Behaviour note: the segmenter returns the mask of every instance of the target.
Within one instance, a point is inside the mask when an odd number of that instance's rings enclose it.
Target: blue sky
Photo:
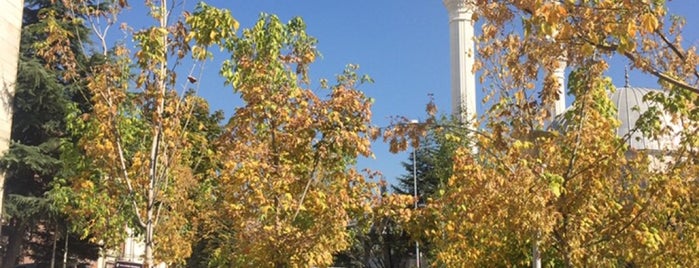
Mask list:
[[[312,88],[318,88],[318,79],[327,78],[332,82],[336,74],[341,73],[346,64],[359,64],[361,73],[365,73],[373,77],[376,83],[360,87],[366,94],[376,99],[373,111],[374,125],[388,126],[390,116],[398,115],[418,119],[423,118],[425,105],[429,99],[428,95],[432,93],[441,112],[449,113],[450,88],[448,26],[447,12],[440,0],[364,0],[342,1],[318,0],[293,1],[289,0],[214,0],[206,2],[210,5],[229,9],[244,29],[252,26],[262,12],[278,15],[283,22],[297,16],[303,17],[308,27],[307,32],[319,40],[318,49],[322,55],[310,69],[313,81]],[[233,108],[240,105],[230,87],[226,87],[218,77],[219,59],[206,64],[201,81],[200,95],[208,99],[213,109],[223,109],[229,117]],[[388,145],[376,141],[372,147],[377,159],[361,159],[359,166],[381,171],[389,182],[405,172],[399,162],[407,160],[407,153],[393,155],[388,152]],[[699,10],[699,3],[694,0],[670,1],[670,12],[686,16],[685,43],[699,44],[698,20],[695,16]],[[631,73],[632,86],[654,87],[656,79],[643,74]],[[609,73],[617,86],[623,86],[624,64],[613,64],[620,61],[614,60]],[[191,11],[197,1],[186,0],[183,8]],[[189,72],[190,67],[185,66],[180,71]],[[132,12],[137,13],[140,9],[135,7]],[[137,1],[131,2],[136,7]]]
[[[323,56],[311,68],[310,72],[315,80],[325,77],[333,81],[335,75],[341,73],[347,63],[358,64],[361,72],[370,75],[376,82],[360,87],[366,94],[374,98],[373,119],[375,125],[382,126],[389,125],[389,116],[400,115],[410,118],[424,117],[425,104],[429,101],[428,94],[433,93],[441,109],[448,113],[450,88],[448,28],[446,11],[440,1],[373,1],[367,0],[347,1],[210,1],[211,5],[229,8],[244,28],[256,21],[260,12],[275,14],[285,21],[295,16],[301,16],[308,26],[307,32],[319,40],[318,49]],[[405,172],[399,162],[407,160],[407,154],[394,155],[388,152],[388,146],[379,141],[372,146],[376,159],[360,159],[359,166],[381,171],[389,182]]]

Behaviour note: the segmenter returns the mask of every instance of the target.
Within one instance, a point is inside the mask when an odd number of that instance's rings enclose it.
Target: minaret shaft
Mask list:
[[[558,99],[554,105],[554,116],[560,115],[564,113],[566,108],[566,92],[565,75],[565,71],[567,64],[565,58],[561,57],[558,61],[558,65],[553,74],[557,81],[559,86]]]
[[[449,14],[450,40],[451,80],[452,114],[456,116],[460,121],[464,122],[472,120],[476,117],[476,100],[475,77],[473,70],[476,52],[474,46],[474,24],[472,19],[474,7],[468,0],[443,0]]]

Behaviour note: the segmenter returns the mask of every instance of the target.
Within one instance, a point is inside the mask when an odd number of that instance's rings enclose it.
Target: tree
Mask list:
[[[72,28],[76,33],[67,39],[74,44],[65,49],[73,54],[79,66],[76,70],[76,76],[83,77],[87,74],[84,66],[96,62],[82,53],[79,40],[87,36],[87,29],[73,18],[64,5],[38,1],[27,1],[24,13],[20,53],[19,71],[13,103],[12,145],[8,153],[2,158],[3,166],[7,170],[5,214],[8,223],[3,234],[8,236],[8,244],[4,246],[3,267],[13,267],[26,250],[31,252],[34,260],[40,262],[53,262],[52,254],[57,250],[52,247],[53,243],[65,237],[71,238],[70,245],[81,243],[87,246],[86,250],[70,250],[71,255],[82,259],[96,256],[96,245],[80,241],[76,235],[67,236],[68,226],[65,215],[54,206],[52,197],[48,193],[57,174],[61,172],[60,155],[61,144],[67,138],[65,116],[72,106],[86,103],[84,85],[77,79],[65,79],[65,72],[58,66],[44,60],[37,52],[36,48],[47,36],[46,27]]]
[[[548,266],[648,266],[661,265],[696,266],[695,259],[688,256],[696,255],[696,212],[699,205],[691,196],[699,191],[696,181],[697,155],[697,112],[695,88],[696,59],[694,49],[682,49],[679,27],[681,20],[673,17],[666,26],[666,9],[663,1],[479,1],[472,3],[484,25],[478,51],[481,57],[477,65],[484,73],[484,80],[490,81],[488,96],[495,98],[485,117],[485,130],[476,133],[479,154],[473,155],[470,148],[458,149],[454,162],[454,172],[444,190],[445,194],[422,210],[417,218],[425,221],[421,226],[435,226],[430,230],[413,230],[413,234],[424,234],[435,246],[437,262],[446,266],[463,265],[479,266],[494,263],[516,266],[543,260]],[[639,69],[657,77],[668,94],[647,96],[661,104],[650,123],[642,121],[639,127],[652,136],[667,134],[670,129],[656,122],[659,114],[667,114],[684,127],[675,134],[681,139],[675,148],[652,155],[642,152],[630,152],[623,139],[615,136],[615,110],[606,93],[613,89],[610,79],[604,77],[609,55],[621,54]],[[572,109],[566,114],[567,128],[547,131],[550,107],[557,95],[557,81],[550,75],[564,56],[571,71],[568,90],[576,99]],[[511,23],[516,18],[523,23]]]
[[[407,173],[397,178],[397,185],[390,185],[396,195],[415,196],[414,187],[417,183],[417,193],[419,206],[423,206],[431,200],[438,199],[445,184],[451,176],[453,164],[453,157],[456,149],[462,146],[467,146],[470,140],[467,134],[457,121],[443,117],[438,119],[432,114],[422,125],[421,135],[416,138],[419,144],[414,148],[415,152],[410,154],[407,162],[401,163]],[[382,230],[382,244],[378,247],[385,247],[390,255],[386,254],[384,262],[394,264],[388,267],[399,267],[401,261],[415,254],[414,242],[420,237],[411,237],[400,223],[389,217],[376,222]],[[431,246],[424,241],[419,241],[420,249],[424,256],[431,258]],[[414,163],[415,169],[416,181],[414,180],[413,173]],[[430,103],[428,110],[434,105]],[[397,124],[405,124],[404,121]],[[390,257],[391,261],[386,258]]]
[[[189,153],[192,160],[192,165],[193,173],[199,182],[198,189],[194,191],[195,195],[189,197],[195,201],[195,210],[199,218],[210,218],[212,213],[217,209],[215,200],[214,191],[220,184],[216,172],[221,170],[221,163],[214,152],[215,148],[215,141],[219,140],[223,132],[223,126],[222,122],[224,115],[222,111],[217,111],[211,114],[205,100],[199,98],[195,105],[193,105],[192,116],[188,125],[191,141],[195,145]],[[217,247],[213,238],[217,230],[207,230],[205,225],[198,224],[192,244],[192,253],[187,260],[186,267],[207,267]],[[192,95],[195,93],[189,91],[187,95]]]
[[[121,44],[108,49],[106,33],[115,21],[113,17],[126,5],[125,1],[106,3],[106,12],[97,12],[86,8],[83,1],[66,1],[72,9],[88,12],[88,21],[102,47],[102,54],[109,61],[92,67],[93,75],[86,79],[91,98],[92,110],[85,114],[73,113],[69,115],[71,132],[78,145],[65,151],[63,161],[75,168],[64,173],[65,183],[55,189],[54,194],[60,197],[62,207],[72,216],[76,229],[83,230],[85,236],[92,233],[97,241],[103,241],[108,248],[115,248],[123,239],[126,227],[143,236],[145,246],[145,266],[151,267],[157,260],[173,264],[183,262],[191,253],[191,242],[198,227],[197,203],[195,197],[212,172],[199,165],[202,158],[210,158],[206,129],[208,122],[203,122],[202,108],[207,106],[200,98],[183,92],[196,80],[178,76],[174,70],[190,52],[194,63],[211,56],[207,51],[216,35],[226,38],[233,35],[238,24],[227,11],[214,10],[202,3],[194,14],[184,13],[179,21],[171,22],[168,1],[145,1],[155,25],[131,32],[137,48],[133,61],[127,48]],[[108,23],[101,28],[96,21],[97,16],[104,18]],[[182,92],[178,92],[176,82],[183,82]],[[56,35],[57,40],[69,34]]]
[[[418,189],[419,202],[424,204],[427,198],[437,197],[438,191],[451,175],[453,166],[452,159],[454,152],[459,146],[468,146],[468,137],[463,129],[459,127],[459,123],[452,119],[443,118],[438,119],[432,118],[427,124],[427,129],[424,136],[419,137],[419,143],[415,148],[415,154],[410,154],[407,162],[401,163],[406,173],[397,178],[398,184],[390,186],[395,193],[406,195],[414,195],[413,166],[413,159],[417,159],[415,161]]]
[[[244,30],[241,37],[226,39],[227,49],[232,55],[220,71],[245,103],[237,109],[227,125],[217,153],[223,164],[220,174],[221,183],[216,191],[218,209],[209,224],[209,230],[219,230],[216,237],[218,247],[211,266],[255,266],[276,267],[329,266],[333,260],[333,254],[350,246],[350,236],[346,227],[371,216],[374,188],[354,166],[357,156],[370,156],[370,114],[371,100],[354,87],[366,79],[355,74],[356,66],[351,65],[338,79],[337,85],[330,87],[325,98],[319,97],[312,90],[302,87],[308,83],[307,67],[316,58],[315,39],[306,34],[304,21],[297,17],[284,24],[276,16],[263,15],[252,28]]]

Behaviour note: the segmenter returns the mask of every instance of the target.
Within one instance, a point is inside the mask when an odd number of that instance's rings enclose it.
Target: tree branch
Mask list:
[[[621,54],[629,59],[634,65],[642,70],[651,74],[657,77],[662,80],[682,89],[688,90],[696,94],[699,94],[699,87],[695,87],[690,85],[685,82],[671,77],[662,71],[657,69],[650,66],[640,66],[634,63],[638,60],[638,56],[633,54],[630,52],[624,52],[619,54]],[[582,36],[578,35],[580,38],[589,44],[595,46],[596,48],[611,52],[617,52],[618,45],[607,45],[594,42]],[[699,73],[695,69],[695,76],[699,77]]]
[[[317,168],[319,163],[320,152],[320,146],[324,144],[324,135],[318,143],[317,142],[318,148],[317,147],[316,150],[313,161],[313,168],[310,174],[309,179],[305,186],[304,190],[299,200],[299,203],[297,207],[293,217],[292,218],[292,222],[295,220],[299,213],[302,205],[304,201],[311,184],[315,179],[315,173],[317,172]]]
[[[641,69],[659,78],[664,81],[669,83],[677,87],[685,89],[690,91],[696,94],[699,94],[699,88],[689,85],[683,81],[673,78],[666,74],[661,71],[651,67],[647,67],[645,68],[641,67]],[[623,55],[633,62],[637,61],[637,57],[629,52],[624,52]]]

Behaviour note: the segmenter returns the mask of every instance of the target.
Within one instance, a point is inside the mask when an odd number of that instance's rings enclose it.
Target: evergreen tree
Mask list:
[[[415,192],[415,185],[417,185],[418,205],[423,207],[431,199],[438,199],[441,191],[452,174],[453,166],[452,158],[458,147],[468,145],[469,141],[468,130],[456,120],[443,117],[439,119],[429,120],[429,125],[425,136],[421,138],[417,147],[411,150],[407,161],[401,163],[406,172],[397,178],[397,183],[391,186],[394,193],[413,196]],[[400,225],[388,219],[382,235],[384,251],[390,253],[393,259],[415,258],[415,238],[411,237]],[[430,245],[421,240],[420,244],[421,256],[430,258]],[[393,265],[388,267],[401,267],[400,261],[392,260]],[[426,263],[423,259],[422,263]]]
[[[422,140],[418,146],[409,152],[408,160],[401,163],[406,172],[397,178],[397,185],[392,185],[391,187],[395,193],[414,196],[415,192],[414,188],[417,183],[417,194],[421,204],[425,202],[425,197],[434,193],[442,180],[439,176],[436,171],[439,167],[438,159],[437,155],[439,148],[434,135],[435,133],[432,132]]]
[[[409,150],[409,156],[407,161],[401,163],[406,173],[398,177],[396,184],[390,186],[394,194],[413,196],[416,183],[420,206],[430,202],[430,199],[438,199],[446,182],[452,175],[453,163],[452,158],[457,148],[468,145],[470,141],[467,127],[455,120],[444,117],[438,118],[431,117],[417,131],[426,130],[425,135],[419,138],[419,145],[414,148],[415,151]],[[397,222],[389,216],[384,216],[373,220],[371,227],[367,233],[356,230],[354,234],[353,246],[347,250],[335,255],[334,266],[357,267],[385,267],[390,268],[407,267],[415,257],[415,238],[409,235],[406,228],[423,228],[428,226],[411,226],[420,224],[413,222],[407,225]],[[431,258],[430,245],[421,240],[420,245],[421,257]],[[422,264],[429,263],[423,259]]]
[[[455,151],[459,146],[468,144],[468,137],[466,129],[453,119],[442,118],[436,121],[433,126],[429,126],[426,135],[419,140],[419,144],[412,152],[411,150],[407,161],[401,163],[406,173],[397,178],[397,184],[390,186],[395,193],[409,195],[414,195],[414,185],[417,184],[417,194],[419,198],[419,203],[424,204],[428,198],[435,197],[443,183],[447,181],[452,174],[452,166],[453,164],[452,157]],[[415,173],[416,183],[412,173],[415,166]]]
[[[67,235],[67,224],[63,215],[53,206],[53,202],[47,194],[51,187],[55,176],[63,167],[60,160],[61,146],[65,137],[65,118],[70,107],[86,108],[87,99],[84,95],[79,77],[67,80],[60,66],[49,66],[36,52],[36,44],[46,40],[46,32],[49,27],[68,29],[73,33],[69,48],[81,66],[90,66],[90,61],[82,54],[81,40],[85,40],[88,31],[79,21],[72,12],[57,2],[46,0],[32,0],[25,3],[20,49],[20,58],[15,95],[13,101],[13,120],[10,149],[2,159],[3,166],[6,170],[5,201],[4,215],[7,225],[2,228],[2,235],[6,235],[8,244],[4,246],[3,267],[13,267],[25,251],[38,262],[51,262],[52,258],[61,258],[66,244],[64,240],[68,236],[69,253],[79,259],[95,258],[97,251],[95,246],[80,240],[77,236]],[[74,247],[85,249],[73,251]]]

